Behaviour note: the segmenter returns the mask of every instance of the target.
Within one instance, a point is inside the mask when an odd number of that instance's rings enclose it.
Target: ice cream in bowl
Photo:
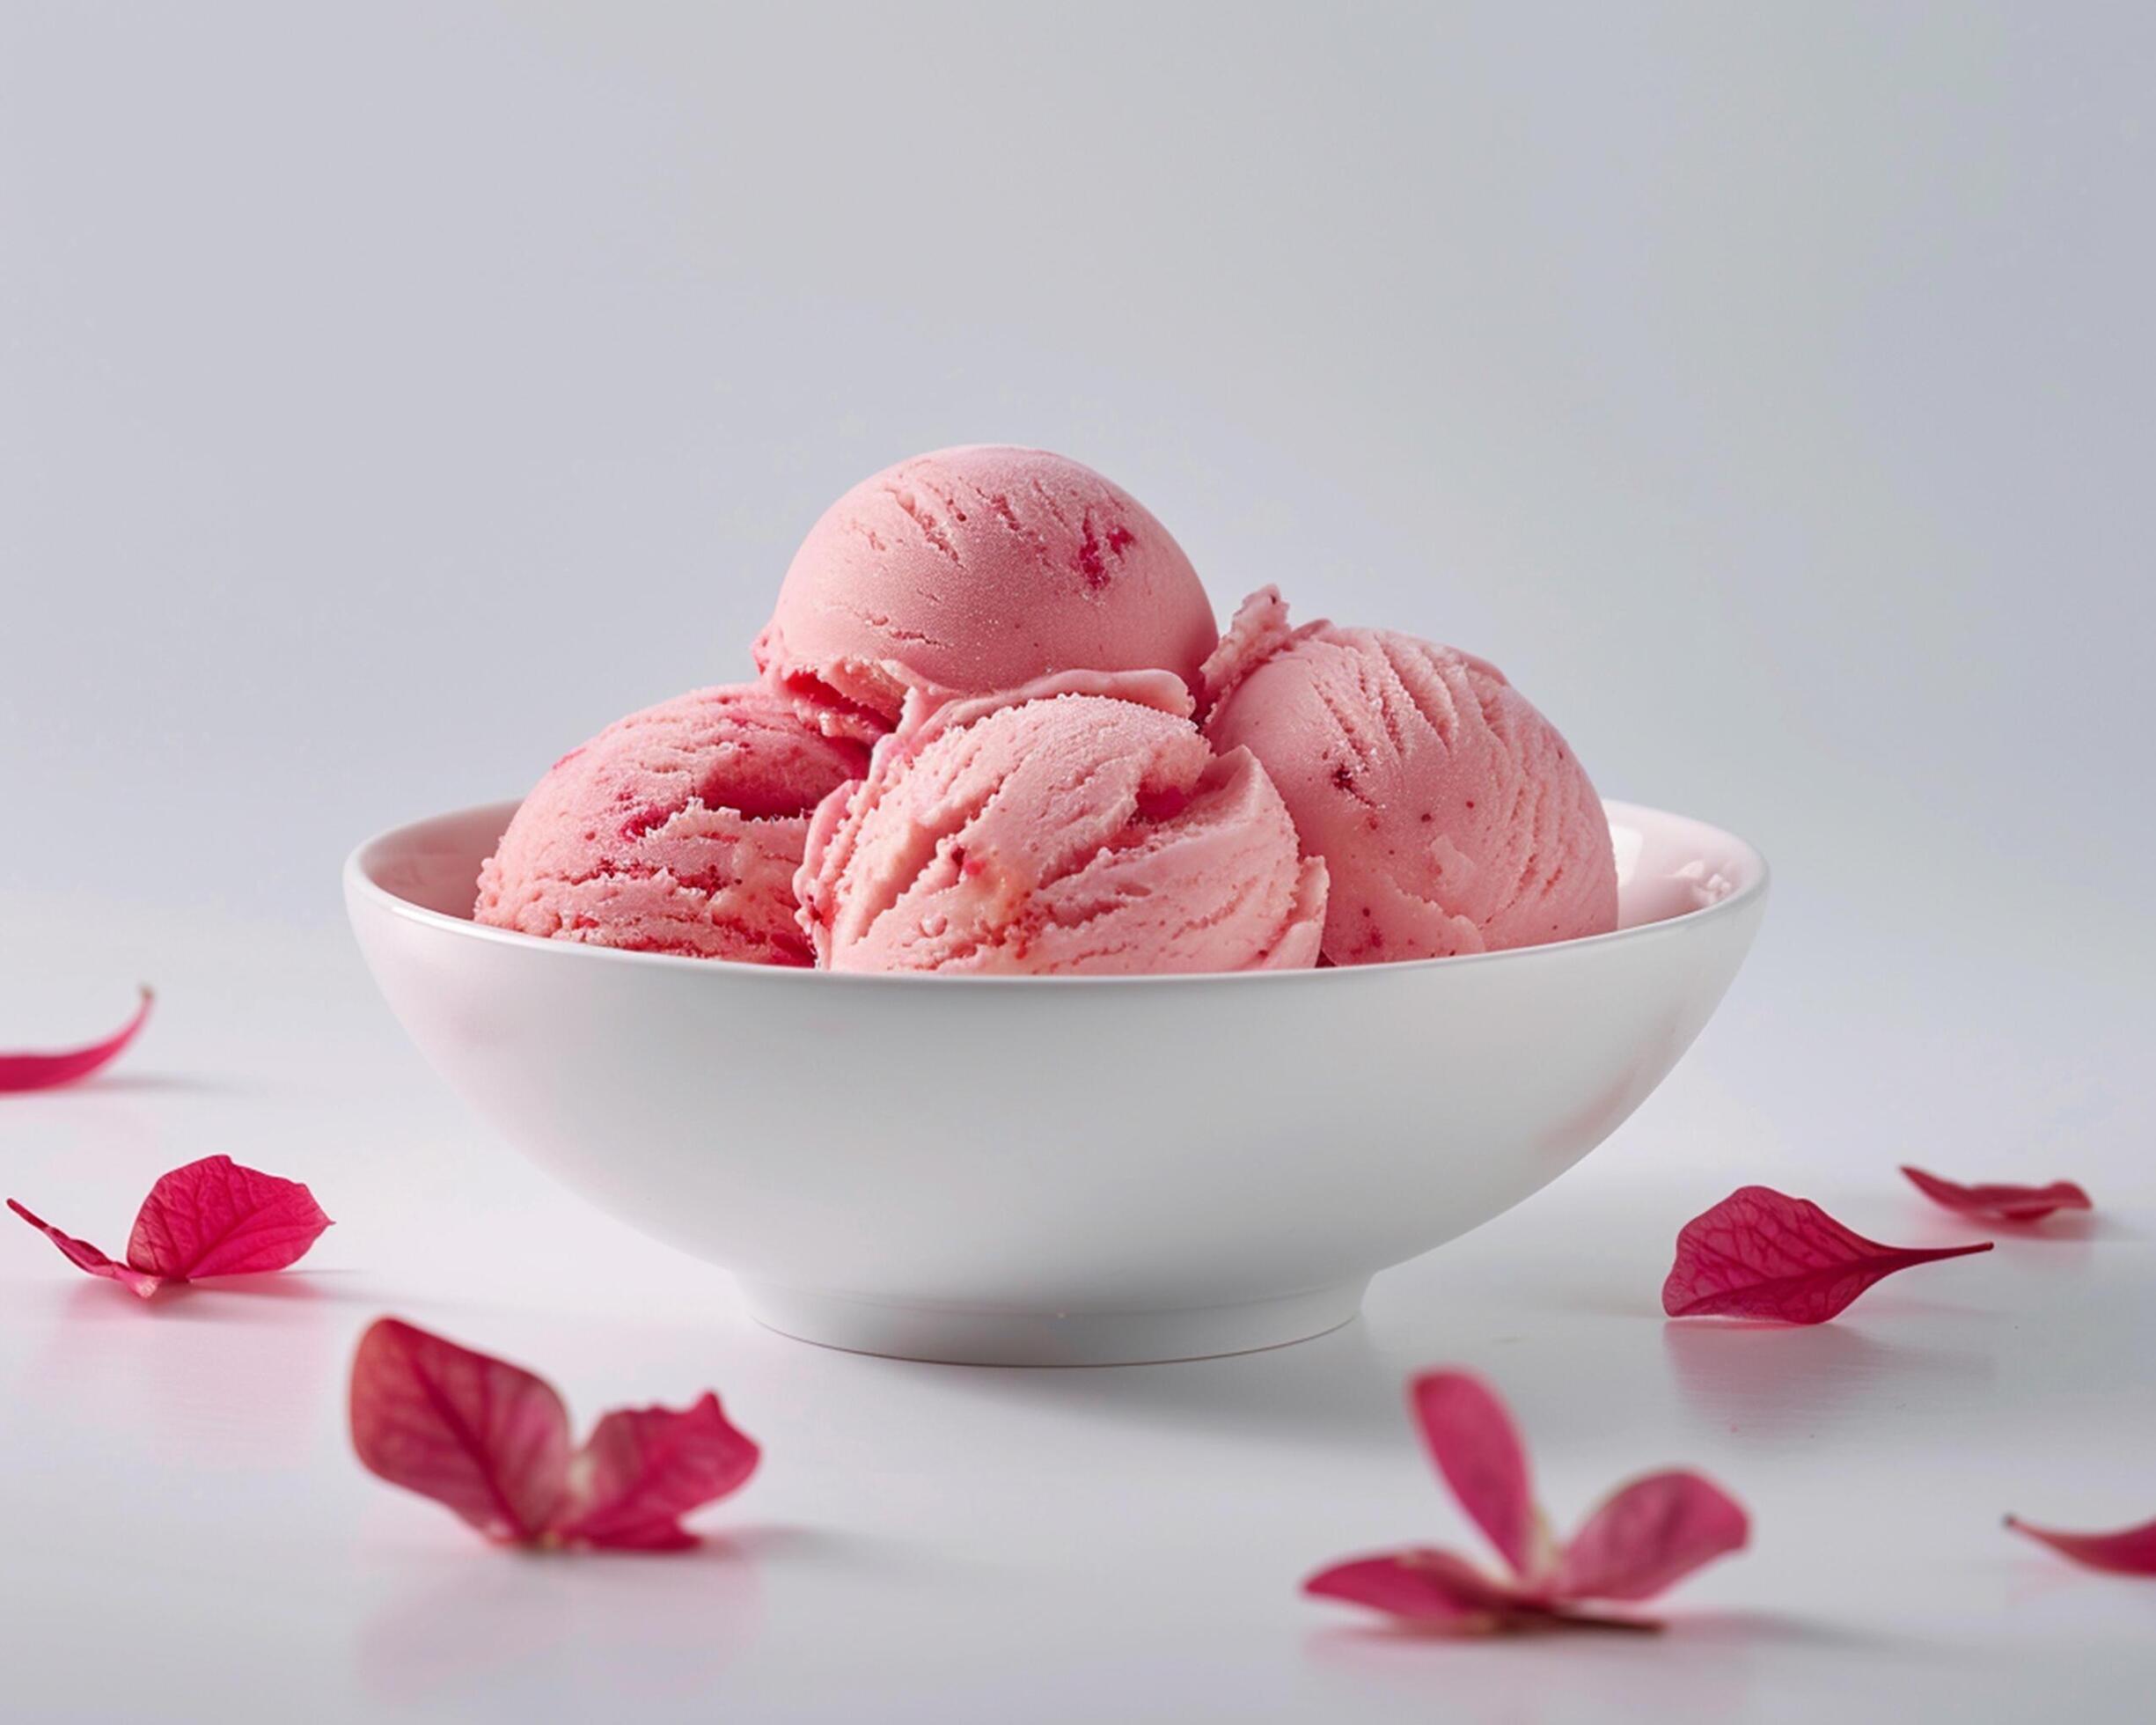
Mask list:
[[[1600,800],[1566,740],[1486,661],[1392,630],[1293,623],[1276,591],[1256,592],[1221,634],[1190,562],[1158,521],[1109,481],[1042,451],[944,451],[878,473],[833,504],[796,554],[749,680],[697,690],[631,715],[561,758],[525,799],[422,820],[363,844],[346,865],[346,898],[363,950],[393,1010],[440,1073],[525,1154],[605,1210],[732,1271],[754,1316],[791,1336],[883,1354],[986,1363],[1086,1364],[1193,1357],[1288,1343],[1349,1321],[1372,1274],[1476,1227],[1553,1178],[1616,1129],[1678,1061],[1733,980],[1764,910],[1766,866],[1743,841],[1692,819]]]

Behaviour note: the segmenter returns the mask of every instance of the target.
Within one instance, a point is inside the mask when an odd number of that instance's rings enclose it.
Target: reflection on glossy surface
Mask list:
[[[1696,1421],[1771,1442],[1809,1440],[1826,1428],[1859,1418],[1874,1403],[1965,1402],[1996,1376],[1996,1359],[1984,1349],[1902,1340],[1840,1322],[1800,1327],[1761,1323],[1672,1320],[1662,1326],[1662,1347],[1683,1403]]]
[[[509,1685],[535,1699],[602,1662],[615,1672],[618,1700],[687,1700],[701,1694],[756,1634],[763,1614],[757,1530],[745,1529],[679,1554],[527,1552],[486,1547],[473,1538],[466,1549],[436,1551],[418,1536],[390,1562],[387,1594],[360,1630],[355,1654],[364,1692],[383,1702],[443,1708],[473,1706]],[[463,1530],[444,1529],[444,1538],[464,1538]]]
[[[84,1280],[55,1295],[58,1312],[19,1388],[25,1398],[89,1423],[120,1422],[153,1456],[170,1463],[204,1457],[217,1467],[291,1462],[306,1454],[326,1406],[333,1406],[341,1337],[352,1320],[334,1290],[356,1277],[290,1272],[165,1287],[146,1303],[106,1281]],[[217,1395],[205,1395],[205,1357],[216,1358]],[[219,1342],[228,1332],[236,1347],[229,1362]]]

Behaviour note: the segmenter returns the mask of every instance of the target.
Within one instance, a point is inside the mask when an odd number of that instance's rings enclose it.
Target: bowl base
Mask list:
[[[739,1284],[751,1315],[762,1325],[788,1337],[847,1351],[921,1362],[995,1366],[1081,1367],[1187,1361],[1267,1349],[1311,1339],[1339,1327],[1357,1316],[1368,1283],[1362,1281],[1231,1305],[1137,1311],[1038,1311],[884,1302],[781,1287],[744,1280]]]

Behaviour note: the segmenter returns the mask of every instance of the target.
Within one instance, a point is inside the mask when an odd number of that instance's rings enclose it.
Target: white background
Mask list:
[[[2103,1526],[2156,1515],[2151,958],[2146,740],[2156,361],[2156,26],[2136,7],[939,8],[45,6],[0,7],[0,1046],[64,1041],[118,1017],[138,975],[161,986],[160,1017],[127,1067],[79,1092],[0,1104],[5,1192],[112,1245],[158,1171],[215,1149],[311,1180],[341,1225],[278,1296],[190,1295],[154,1313],[72,1274],[26,1230],[0,1238],[0,1648],[15,1707],[174,1718],[606,1713],[826,1720],[1788,1716],[2138,1710],[2156,1591],[2070,1570],[1998,1530],[2001,1510]],[[1306,614],[1410,628],[1492,657],[1562,725],[1608,792],[1694,812],[1756,840],[1780,871],[1765,936],[1724,1012],[1667,1089],[1579,1173],[1481,1234],[1379,1281],[1366,1324],[1298,1349],[1199,1366],[1049,1376],[922,1369],[817,1352],[753,1331],[719,1273],[649,1245],[548,1187],[448,1099],[389,1025],[338,925],[336,863],[378,826],[520,790],[561,750],[627,708],[738,674],[795,540],[846,484],[912,451],[967,439],[1045,444],[1118,478],[1170,524],[1227,610],[1271,580]],[[1644,1464],[1699,1462],[1754,1506],[1756,1549],[1688,1587],[1665,1640],[1448,1648],[1375,1637],[1294,1590],[1318,1561],[1390,1540],[1468,1538],[1421,1468],[1396,1400],[1408,1370],[1449,1359],[1489,1370],[1521,1405],[1560,1516]],[[352,1336],[389,1308],[546,1369],[581,1411],[716,1385],[770,1462],[708,1524],[732,1540],[689,1562],[520,1563],[363,1475],[344,1453],[339,1391]],[[1957,1237],[1897,1184],[1904,1158],[1967,1177],[2082,1178],[2105,1210],[2094,1228],[1903,1278],[1825,1331],[1776,1335],[1666,1329],[1654,1301],[1676,1223],[1745,1179],[1783,1184],[1892,1238]]]

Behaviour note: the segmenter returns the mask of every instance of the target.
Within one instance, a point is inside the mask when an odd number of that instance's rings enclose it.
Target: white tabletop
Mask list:
[[[744,1319],[722,1272],[649,1244],[550,1185],[467,1116],[402,1043],[338,930],[101,907],[13,897],[0,1021],[12,1043],[94,1030],[138,972],[161,987],[158,1017],[122,1064],[83,1088],[0,1104],[5,1189],[71,1230],[117,1245],[143,1188],[164,1168],[214,1150],[311,1183],[338,1223],[297,1270],[233,1291],[189,1290],[150,1306],[77,1273],[26,1229],[0,1234],[0,1461],[9,1553],[0,1570],[0,1663],[25,1718],[73,1706],[97,1718],[473,1717],[994,1720],[1798,1718],[1836,1707],[1905,1718],[2033,1715],[2073,1695],[2087,1717],[2132,1715],[2146,1677],[2156,1586],[2079,1572],[2001,1530],[2002,1513],[2101,1528],[2156,1514],[2145,1435],[2156,1413],[2156,1210],[2146,1171],[2106,1123],[2023,1172],[2079,1176],[2096,1191],[2101,1218],[1889,1281],[1831,1325],[1783,1332],[1666,1324],[1655,1299],[1676,1226],[1738,1182],[1763,1178],[1813,1196],[1875,1236],[1924,1244],[1972,1235],[1900,1184],[1904,1156],[1969,1177],[2017,1170],[2013,1130],[1979,1130],[1984,1084],[1944,1083],[1960,1052],[1910,1042],[1929,1106],[1867,1093],[1893,1073],[1849,1074],[1779,1119],[1757,1105],[1789,1059],[1750,975],[1679,1075],[1586,1165],[1496,1224],[1378,1280],[1363,1321],[1306,1345],[1218,1362],[1078,1372],[941,1368],[854,1356],[781,1340]],[[545,1371],[578,1413],[715,1388],[767,1458],[744,1492],[696,1518],[710,1543],[688,1558],[524,1557],[489,1548],[444,1511],[365,1475],[348,1452],[341,1391],[357,1332],[391,1310]],[[1486,1372],[1515,1403],[1560,1522],[1627,1473],[1672,1462],[1708,1469],[1755,1512],[1755,1546],[1673,1594],[1667,1636],[1452,1644],[1400,1638],[1296,1591],[1329,1559],[1410,1539],[1478,1546],[1422,1459],[1399,1404],[1406,1375],[1446,1362]],[[2066,1021],[2015,1083],[2106,1106]],[[1788,988],[1802,945],[1771,926],[1756,971]]]

